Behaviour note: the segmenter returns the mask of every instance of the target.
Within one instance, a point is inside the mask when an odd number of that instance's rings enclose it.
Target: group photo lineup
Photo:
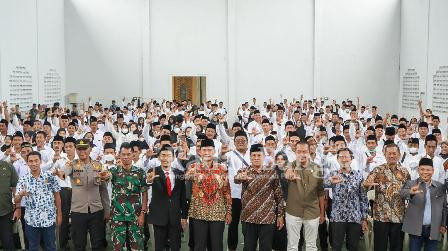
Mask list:
[[[0,0],[0,251],[339,251],[448,251],[448,0]]]

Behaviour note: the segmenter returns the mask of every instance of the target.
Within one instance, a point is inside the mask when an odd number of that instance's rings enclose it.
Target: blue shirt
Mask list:
[[[59,192],[60,188],[59,184],[55,176],[51,172],[45,171],[41,171],[39,177],[35,178],[30,172],[20,178],[16,188],[16,195],[20,193],[21,191],[26,190],[28,193],[25,204],[25,214],[24,218],[27,225],[34,227],[49,227],[56,223],[56,209],[54,199],[54,192]]]
[[[431,185],[427,185],[426,187],[425,204],[423,218],[423,225],[431,225],[431,206],[430,189]]]
[[[339,170],[334,170],[324,177],[324,186],[328,188],[332,188],[333,197],[332,202],[332,210],[330,218],[330,221],[335,222],[342,222],[361,223],[363,219],[367,219],[369,208],[367,194],[362,185],[363,180],[363,176],[361,172],[356,170],[351,170],[349,174],[343,173]],[[335,184],[331,184],[330,177],[334,176],[339,175],[342,177],[342,182]]]

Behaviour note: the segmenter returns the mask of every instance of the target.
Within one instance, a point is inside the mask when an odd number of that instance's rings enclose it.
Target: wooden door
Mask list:
[[[173,95],[173,99],[177,101],[189,100],[193,100],[194,92],[194,77],[173,77],[173,91],[172,89]]]

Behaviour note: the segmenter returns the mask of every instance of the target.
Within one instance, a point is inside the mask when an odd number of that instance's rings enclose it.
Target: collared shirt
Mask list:
[[[189,217],[196,219],[207,221],[225,221],[226,215],[231,213],[231,209],[232,201],[230,193],[230,186],[228,180],[228,175],[226,165],[214,163],[212,166],[207,166],[202,162],[197,162],[190,165],[190,170],[195,169],[196,174],[201,177],[196,179],[186,176],[187,180],[192,180],[192,192],[189,210]]]
[[[418,169],[418,165],[420,160],[422,156],[418,154],[413,155],[408,152],[406,152],[403,160],[401,164],[407,169],[410,175],[410,178],[413,180],[419,178]]]
[[[448,178],[447,173],[444,168],[443,165],[444,161],[441,157],[435,156],[432,158],[428,155],[426,153],[422,154],[421,153],[421,158],[429,158],[433,160],[433,164],[434,172],[431,179],[439,182],[443,184],[444,183],[446,178]]]
[[[26,209],[24,218],[27,224],[33,227],[50,227],[56,222],[56,209],[54,199],[54,193],[60,191],[60,188],[55,176],[51,173],[47,171],[41,171],[39,177],[35,178],[30,172],[20,178],[17,185],[16,194],[17,195],[25,189],[28,193],[27,199],[25,205]]]
[[[51,148],[47,146],[40,150],[37,149],[37,146],[36,146],[32,148],[34,149],[32,150],[37,151],[41,154],[41,157],[42,163],[47,163],[48,161],[52,161],[53,156],[54,152],[55,151]]]
[[[56,169],[62,169],[68,161],[67,154],[65,153],[61,153],[60,158],[55,162],[51,161],[48,163],[41,166],[42,170],[54,171]],[[57,179],[59,184],[62,189],[62,187],[67,188],[71,188],[70,178],[67,176],[66,175],[65,179],[60,179],[58,176]],[[76,155],[75,158],[76,159],[77,159]]]
[[[326,175],[324,181],[324,185],[327,187],[331,187],[333,192],[332,207],[330,221],[335,222],[342,222],[361,223],[362,220],[367,218],[369,207],[367,196],[367,194],[362,185],[363,179],[363,175],[361,171],[351,170],[349,174],[338,171],[333,171]],[[342,182],[337,184],[331,184],[330,178],[337,175],[342,176]]]
[[[319,198],[325,194],[323,184],[321,168],[311,161],[306,167],[297,167],[296,162],[292,162],[292,167],[300,178],[300,179],[288,182],[288,195],[286,208],[286,212],[292,216],[299,217],[305,220],[309,220],[317,218],[320,215]]]
[[[242,199],[241,198],[242,185],[240,184],[235,184],[234,179],[235,176],[239,170],[243,168],[247,168],[246,164],[244,164],[242,160],[239,158],[237,154],[242,157],[249,166],[250,164],[250,156],[249,151],[245,151],[247,152],[245,154],[241,154],[240,152],[235,153],[236,149],[235,151],[231,151],[225,154],[227,161],[228,171],[228,175],[232,198]]]
[[[284,215],[285,205],[282,191],[278,175],[277,175],[275,170],[271,168],[266,168],[258,171],[253,168],[246,168],[238,171],[237,177],[243,170],[247,170],[247,175],[253,179],[248,181],[234,180],[238,183],[242,183],[242,202],[241,221],[257,224],[275,224],[277,217],[283,217]]]
[[[387,162],[384,155],[381,151],[377,151],[373,152],[373,154],[365,147],[366,148],[360,150],[360,151],[356,152],[357,160],[358,160],[358,164],[363,173],[364,178],[366,178],[370,172],[376,168],[377,167]],[[371,163],[367,163],[367,159],[373,155],[374,153],[374,156]]]
[[[21,157],[18,160],[13,163],[14,168],[19,178],[29,173],[29,168],[25,160]],[[21,201],[21,207],[25,207],[26,203],[26,197],[23,197]]]
[[[4,161],[0,161],[0,216],[6,215],[13,211],[12,198],[12,189],[10,188],[16,187],[17,181],[18,181],[18,177],[12,165]],[[0,231],[6,231],[5,229]]]
[[[71,211],[79,213],[87,213],[89,212],[94,213],[104,209],[105,213],[109,213],[110,203],[106,183],[100,180],[98,175],[103,169],[102,165],[96,161],[91,161],[87,164],[83,164],[80,160],[75,160],[71,162],[67,162],[65,166],[62,169],[66,176],[70,176],[72,187],[72,196]]]
[[[399,164],[395,167],[388,167],[387,164],[383,164],[374,169],[365,180],[364,184],[377,183],[380,185],[375,186],[375,202],[373,208],[373,219],[377,221],[383,222],[402,223],[405,210],[405,205],[404,201],[400,196],[400,191],[403,186],[410,177],[410,176],[407,170]]]
[[[425,204],[423,218],[423,225],[431,225],[431,197],[430,195],[431,185],[426,185],[426,187]]]

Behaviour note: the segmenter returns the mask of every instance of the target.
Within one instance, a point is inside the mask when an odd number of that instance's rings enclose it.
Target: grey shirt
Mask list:
[[[62,169],[66,175],[71,178],[72,190],[72,196],[71,211],[79,213],[88,213],[90,207],[90,212],[93,213],[104,209],[104,214],[109,214],[110,210],[110,200],[108,194],[106,182],[100,181],[99,178],[99,174],[103,168],[99,162],[91,160],[89,164],[84,164],[79,160],[75,160],[71,163],[67,163]]]
[[[423,181],[420,185],[420,189],[424,192],[414,195],[410,195],[410,189],[418,183],[422,179],[418,178],[419,179],[407,181],[399,193],[401,197],[409,201],[408,206],[406,209],[403,221],[402,231],[417,236],[421,236],[424,214],[427,190],[426,184]],[[433,180],[430,189],[431,213],[431,224],[430,238],[433,240],[438,240],[440,235],[440,227],[446,225],[447,208],[446,207],[446,192],[445,185]]]

